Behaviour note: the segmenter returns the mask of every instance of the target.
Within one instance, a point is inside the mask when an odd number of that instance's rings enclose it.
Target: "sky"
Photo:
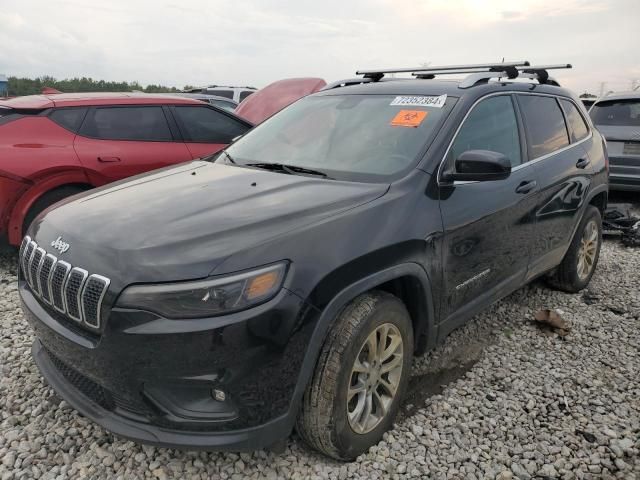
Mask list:
[[[640,82],[640,0],[326,0],[311,2],[304,0],[55,0],[0,0],[0,74],[31,77],[50,75],[60,79],[85,76],[100,79],[175,86],[215,84],[262,87],[278,79],[290,77],[319,77],[329,81],[353,77],[356,69],[489,62],[528,60],[533,64],[572,63],[574,68],[553,73],[560,83],[579,93],[629,89],[633,80]]]

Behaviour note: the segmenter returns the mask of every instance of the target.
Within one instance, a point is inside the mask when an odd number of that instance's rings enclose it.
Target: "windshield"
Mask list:
[[[415,165],[425,146],[429,144],[441,123],[455,102],[455,98],[437,97],[410,97],[390,95],[325,95],[306,97],[285,109],[251,131],[226,150],[235,163],[240,165],[273,163],[313,170],[323,173],[334,179],[361,181],[387,181],[393,176]],[[433,100],[439,98],[440,102],[435,102],[435,106],[424,106],[424,98]]]
[[[640,99],[632,99],[628,100],[606,101],[596,103],[592,108],[590,112],[593,122],[597,125],[624,126],[640,126]]]

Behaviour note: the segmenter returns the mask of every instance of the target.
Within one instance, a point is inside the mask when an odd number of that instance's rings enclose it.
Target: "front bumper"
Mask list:
[[[32,353],[41,373],[58,394],[85,416],[116,434],[141,442],[170,447],[224,450],[253,450],[265,447],[287,436],[292,428],[298,407],[293,400],[311,330],[310,326],[298,323],[303,302],[295,295],[285,290],[268,303],[247,311],[217,318],[194,320],[167,320],[144,312],[113,309],[102,333],[98,335],[75,328],[38,301],[31,293],[25,282],[20,282],[19,290],[25,315],[37,334]],[[213,389],[224,392],[224,399],[214,398]]]

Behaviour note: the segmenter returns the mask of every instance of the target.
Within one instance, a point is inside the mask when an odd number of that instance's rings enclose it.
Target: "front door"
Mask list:
[[[512,95],[505,94],[485,98],[473,107],[450,146],[445,161],[451,166],[460,154],[468,150],[489,150],[504,154],[511,161],[512,171],[509,177],[502,180],[474,182],[454,182],[453,186],[440,186],[440,205],[444,228],[443,265],[443,290],[441,314],[447,325],[445,332],[463,323],[471,312],[520,286],[525,277],[535,234],[535,218],[534,213],[538,192],[536,171],[526,161],[521,124],[517,116]]]
[[[119,106],[97,107],[90,109],[74,142],[74,147],[81,162],[87,171],[92,183],[97,186],[162,167],[191,160],[192,156],[185,144],[180,140],[175,140],[161,106],[135,106]]]

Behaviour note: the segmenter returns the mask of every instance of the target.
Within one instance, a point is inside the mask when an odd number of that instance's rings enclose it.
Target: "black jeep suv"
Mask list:
[[[429,349],[478,311],[543,274],[558,288],[574,293],[586,286],[594,272],[601,243],[601,217],[608,195],[605,147],[579,100],[548,77],[546,70],[519,63],[451,69],[471,74],[459,82],[432,79],[450,69],[421,70],[415,79],[384,78],[384,71],[365,72],[364,78],[342,81],[293,104],[242,137],[215,158],[167,168],[77,196],[44,213],[33,224],[21,247],[19,290],[25,314],[36,333],[32,354],[48,383],[79,412],[117,434],[146,443],[191,448],[245,450],[265,447],[287,437],[294,427],[309,444],[332,457],[350,460],[367,449],[391,426],[410,377],[412,355]]]

